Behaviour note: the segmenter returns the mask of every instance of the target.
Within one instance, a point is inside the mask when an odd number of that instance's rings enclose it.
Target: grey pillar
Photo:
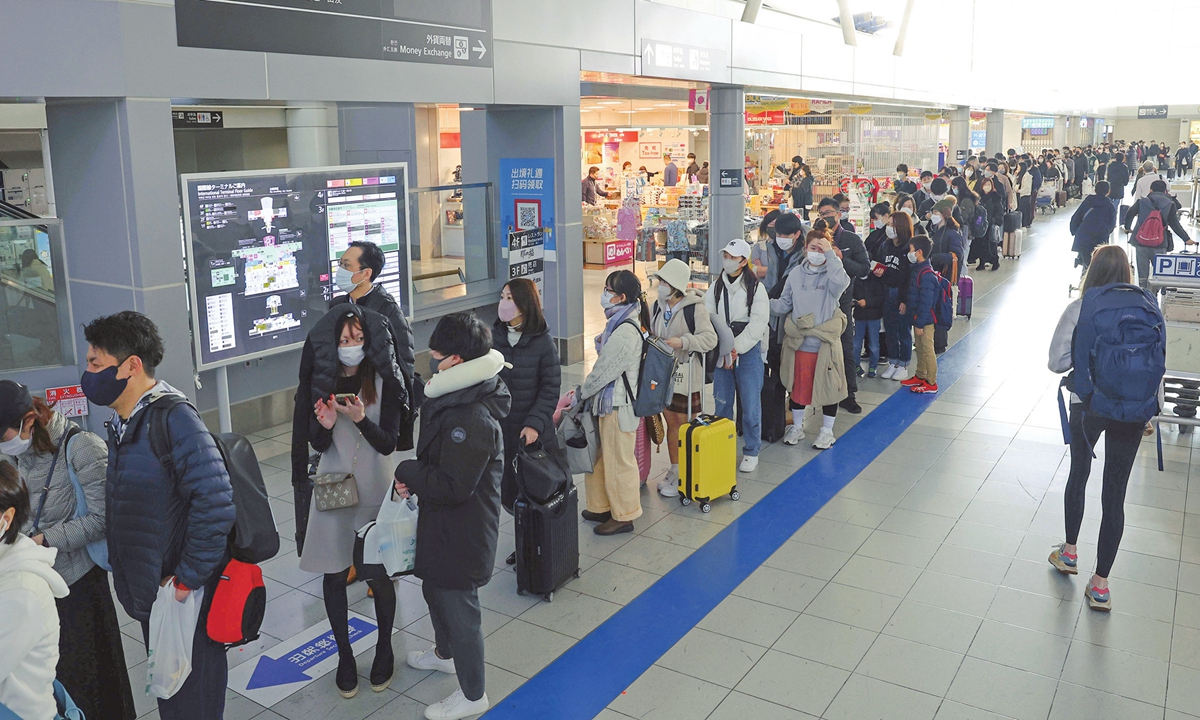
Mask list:
[[[1069,130],[1068,126],[1071,119],[1069,116],[1056,116],[1054,126],[1051,132],[1051,147],[1056,148],[1060,148],[1067,143],[1067,139]]]
[[[729,240],[744,237],[744,214],[745,208],[743,178],[745,151],[744,108],[744,91],[742,87],[724,86],[713,86],[709,92],[711,157],[710,166],[710,232],[709,269],[720,268],[720,250]],[[739,179],[737,187],[722,187],[720,180],[722,171],[733,171]]]
[[[993,156],[997,153],[1002,153],[1006,150],[1003,146],[1004,124],[1004,109],[994,109],[987,115],[986,126],[986,140],[985,151],[989,156]]]
[[[947,165],[959,163],[958,151],[969,151],[970,119],[970,107],[958,107],[951,112],[948,154],[946,160]]]
[[[339,164],[339,142],[337,105],[332,103],[289,104],[286,112],[289,165],[294,168],[331,166]]]
[[[58,212],[64,223],[65,248],[80,367],[87,347],[79,326],[98,317],[129,309],[145,313],[158,327],[167,351],[156,375],[194,399],[193,366],[184,283],[178,195],[170,101],[166,99],[111,98],[71,100],[49,98],[46,107],[51,156],[56,175],[55,189]],[[107,419],[107,413],[95,409],[92,418]]]

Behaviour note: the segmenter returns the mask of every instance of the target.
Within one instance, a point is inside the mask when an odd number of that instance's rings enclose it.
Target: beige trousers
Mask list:
[[[934,336],[936,329],[935,325],[931,324],[924,327],[922,335],[918,336],[914,333],[916,344],[917,365],[915,376],[924,380],[930,384],[937,385],[937,360],[934,348]]]
[[[618,414],[614,412],[597,418],[601,451],[596,461],[593,473],[585,474],[586,506],[589,511],[596,513],[611,512],[613,518],[619,521],[631,521],[643,515],[640,500],[640,477],[635,455],[636,432],[624,432],[620,430]]]

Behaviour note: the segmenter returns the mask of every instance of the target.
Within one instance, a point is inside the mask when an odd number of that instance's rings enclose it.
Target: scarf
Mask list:
[[[639,310],[639,303],[635,301],[605,309],[607,320],[603,332],[595,338],[595,344],[597,355],[601,353],[605,344],[616,328]],[[594,414],[601,416],[610,414],[613,409],[613,398],[616,380],[606,385],[597,395],[594,407]]]

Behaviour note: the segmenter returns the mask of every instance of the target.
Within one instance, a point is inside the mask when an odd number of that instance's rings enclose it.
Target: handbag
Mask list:
[[[592,473],[599,453],[599,440],[595,416],[588,409],[589,402],[580,401],[563,412],[556,430],[560,445],[565,453],[569,469],[572,474],[581,473]]]
[[[361,438],[356,444],[355,453],[351,471],[347,473],[319,473],[313,476],[313,490],[312,501],[318,511],[325,511],[337,509],[355,507],[359,502],[359,495],[354,470],[356,466],[358,452],[361,442]]]
[[[519,491],[533,503],[544,504],[564,487],[571,482],[571,470],[565,454],[557,448],[548,447],[539,440],[519,447],[513,461],[514,474]]]
[[[664,421],[661,414],[656,414],[644,419],[646,429],[650,442],[656,445],[660,445],[664,442],[666,431]]]

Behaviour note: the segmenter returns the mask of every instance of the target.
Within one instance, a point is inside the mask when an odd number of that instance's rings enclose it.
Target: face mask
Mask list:
[[[335,284],[338,289],[344,292],[349,293],[355,289],[359,283],[353,282],[352,278],[355,273],[344,268],[339,267],[335,274]]]
[[[440,359],[431,357],[429,366],[430,374],[431,378],[439,372],[439,367],[440,363],[445,359],[443,358]]]
[[[895,174],[895,178],[899,181],[903,181],[904,180],[906,176],[904,173],[898,172]]]
[[[938,195],[936,194],[931,194],[931,198],[933,199],[935,203],[940,201],[945,198],[945,194]]]
[[[887,226],[885,231],[888,238],[893,240],[897,237],[897,233],[895,227],[891,225]]]
[[[0,442],[0,453],[11,456],[18,456],[23,454],[32,444],[32,432],[28,439],[21,439],[19,432],[12,440]]]
[[[913,216],[913,211],[911,207],[905,207],[900,209],[902,210],[900,211],[911,217]]]
[[[364,345],[358,345],[356,346],[341,346],[337,349],[340,362],[347,367],[356,367],[361,364],[365,356]]]
[[[795,238],[776,237],[776,243],[779,248],[785,252],[787,252],[791,250],[795,243]]]
[[[735,258],[723,259],[723,268],[726,274],[731,276],[738,272],[741,262],[741,261]]]
[[[957,197],[959,193],[959,191],[956,187],[955,189],[951,190],[951,193]]]
[[[499,302],[498,311],[498,316],[501,321],[507,323],[518,317],[518,309],[515,303],[512,299],[503,299]]]
[[[128,383],[128,378],[120,379],[116,377],[119,365],[114,365],[97,372],[85,371],[81,377],[81,387],[88,400],[98,405],[109,406],[117,400],[124,391]]]
[[[915,251],[911,251],[906,255],[910,263],[915,263],[919,262],[917,253]]]
[[[989,178],[993,177],[995,173],[989,169],[990,170],[985,170],[983,174],[985,178]]]
[[[606,310],[610,309],[616,305],[613,301],[614,294],[610,290],[605,290],[602,295],[600,303],[601,302],[602,307]]]
[[[943,216],[937,213],[931,213],[929,218],[932,224],[937,225],[941,224],[943,221]]]
[[[818,267],[824,264],[827,258],[824,254],[816,251],[807,251],[807,258],[810,265]]]
[[[927,182],[922,182],[922,188],[927,191],[928,191],[931,185],[931,181]]]
[[[3,524],[0,528],[0,537],[7,533],[10,526],[9,521],[3,520]]]
[[[673,289],[668,285],[660,283],[657,287],[657,294],[660,301],[666,302],[673,294]]]

